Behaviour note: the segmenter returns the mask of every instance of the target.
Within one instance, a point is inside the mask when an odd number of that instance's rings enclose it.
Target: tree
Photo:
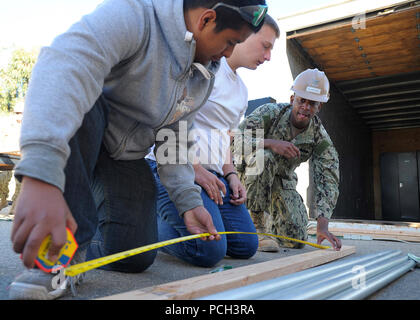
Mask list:
[[[0,109],[4,111],[12,112],[14,107],[19,99],[23,99],[25,97],[32,70],[38,55],[38,50],[27,51],[24,49],[17,49],[12,53],[8,64],[4,68],[0,69]]]

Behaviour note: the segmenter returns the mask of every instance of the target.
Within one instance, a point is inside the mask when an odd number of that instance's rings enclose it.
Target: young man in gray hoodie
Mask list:
[[[151,0],[108,0],[53,41],[52,45],[42,49],[33,72],[27,96],[20,143],[22,158],[16,169],[16,177],[22,180],[22,188],[17,203],[11,238],[15,252],[22,253],[23,264],[28,268],[33,268],[39,247],[44,238],[51,234],[52,240],[48,256],[53,262],[66,241],[66,226],[74,233],[79,246],[74,261],[83,261],[86,251],[89,260],[155,242],[157,238],[156,225],[156,193],[152,174],[144,159],[153,143],[158,145],[169,142],[155,140],[161,129],[171,129],[177,139],[171,146],[179,153],[175,163],[161,164],[158,169],[161,180],[191,233],[208,232],[213,235],[204,240],[220,239],[209,214],[203,206],[199,187],[194,184],[194,170],[182,154],[180,142],[183,129],[190,129],[195,114],[207,99],[212,89],[218,60],[223,56],[229,57],[234,47],[260,28],[267,10],[264,0],[175,0],[171,1]],[[57,298],[65,292],[65,286],[52,287],[50,276],[35,269],[22,273],[10,286],[10,298]],[[153,263],[157,252],[150,252],[106,265],[103,269],[126,272],[141,272]]]

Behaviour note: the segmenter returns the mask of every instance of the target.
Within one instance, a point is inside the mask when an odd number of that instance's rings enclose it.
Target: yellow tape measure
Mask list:
[[[156,243],[144,246],[134,249],[99,258],[95,259],[65,268],[64,271],[65,275],[73,277],[77,275],[123,259],[128,258],[132,256],[163,247],[174,244],[199,238],[206,237],[210,236],[212,234],[206,233],[182,237]],[[327,246],[324,246],[305,241],[282,236],[265,233],[241,232],[219,232],[220,235],[237,234],[262,235],[279,238],[291,241],[296,242],[302,243],[313,247],[321,249],[327,249],[331,247]]]
[[[66,244],[62,247],[59,253],[57,261],[53,262],[48,259],[48,253],[52,240],[50,235],[43,240],[45,241],[42,242],[38,252],[38,255],[35,260],[35,264],[42,270],[48,273],[57,271],[62,268],[68,266],[76,251],[78,247],[78,245],[71,231],[66,227],[67,239]]]

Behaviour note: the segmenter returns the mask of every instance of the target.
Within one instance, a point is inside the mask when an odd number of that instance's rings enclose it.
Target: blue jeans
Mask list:
[[[241,259],[247,259],[251,257],[256,253],[258,246],[258,237],[255,235],[221,235],[221,241],[203,241],[199,239],[184,242],[161,248],[162,251],[179,258],[191,264],[204,267],[211,267],[215,265],[227,255],[234,258]],[[223,200],[223,205],[217,205],[214,201],[210,199],[205,190],[202,190],[201,194],[204,206],[211,215],[214,224],[218,232],[231,231],[256,232],[255,227],[245,205],[236,206],[230,203],[230,196],[231,192],[228,183],[223,177],[219,176],[219,179],[225,184],[227,192]],[[156,162],[151,160],[146,160],[149,164],[155,176],[157,189],[157,210],[158,232],[159,241],[163,241],[184,236],[190,235],[183,221],[173,203],[169,198],[167,191],[161,183],[156,168]]]
[[[93,259],[157,242],[156,201],[156,188],[152,172],[144,159],[129,161],[118,161],[111,158],[102,143],[104,134],[107,124],[107,116],[110,109],[105,98],[101,96],[96,102],[91,111],[85,115],[83,123],[70,142],[71,153],[65,169],[66,181],[64,196],[71,211],[78,225],[75,237],[81,251],[87,250],[86,260]],[[125,259],[102,267],[102,269],[126,272],[140,272],[148,268],[154,261],[156,254],[156,250]]]

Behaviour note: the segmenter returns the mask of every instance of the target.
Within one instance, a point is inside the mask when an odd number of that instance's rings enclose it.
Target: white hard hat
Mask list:
[[[298,96],[309,100],[322,102],[324,103],[328,102],[329,98],[329,92],[330,86],[329,81],[324,72],[320,71],[317,69],[308,69],[301,73],[297,76],[291,89]]]

